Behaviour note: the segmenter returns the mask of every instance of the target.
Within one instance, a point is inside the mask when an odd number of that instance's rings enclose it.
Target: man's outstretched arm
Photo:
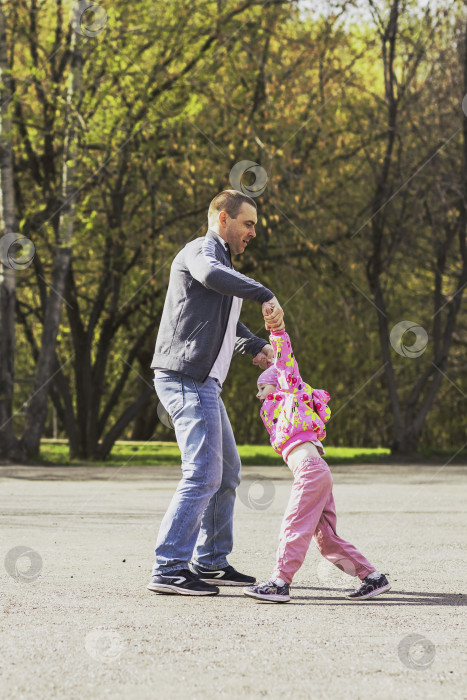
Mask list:
[[[209,289],[225,295],[236,296],[243,299],[248,299],[262,303],[275,299],[273,292],[258,282],[225,265],[216,258],[215,241],[206,237],[197,251],[186,248],[185,263],[192,277]]]

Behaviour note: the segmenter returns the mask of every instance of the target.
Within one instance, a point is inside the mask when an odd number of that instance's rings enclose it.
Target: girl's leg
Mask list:
[[[351,576],[357,576],[362,579],[376,570],[357,548],[353,545],[342,539],[336,532],[336,527],[337,519],[333,495],[331,491],[317,526],[314,538],[315,543],[321,554],[338,568]]]
[[[320,457],[306,457],[293,468],[294,479],[291,495],[281,527],[276,566],[273,573],[274,578],[279,577],[290,584],[294,575],[303,562],[324,508],[332,491],[332,477],[327,463]]]

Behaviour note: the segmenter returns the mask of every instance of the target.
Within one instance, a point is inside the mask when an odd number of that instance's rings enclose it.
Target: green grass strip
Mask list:
[[[70,461],[68,451],[68,445],[66,441],[43,440],[41,444],[40,462],[44,464],[48,463],[64,465],[104,465],[113,466],[132,465],[155,466],[180,465],[180,453],[176,443],[166,442],[117,442],[107,460],[89,460],[75,459]],[[390,454],[390,450],[386,448],[360,448],[328,447],[326,451],[326,459],[331,464],[347,463],[378,462],[383,458],[387,459]],[[242,462],[245,466],[278,465],[284,465],[283,459],[273,451],[269,445],[239,445],[238,449]]]

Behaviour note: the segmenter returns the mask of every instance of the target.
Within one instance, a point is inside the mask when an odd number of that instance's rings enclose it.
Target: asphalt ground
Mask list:
[[[179,478],[178,467],[0,467],[1,531],[1,616],[0,697],[71,700],[85,698],[235,698],[467,698],[466,588],[467,560],[467,466],[353,466],[332,468],[340,534],[358,546],[371,562],[391,579],[393,590],[369,602],[350,602],[344,595],[358,583],[323,560],[313,545],[294,581],[289,605],[261,604],[243,596],[240,588],[223,588],[218,596],[206,598],[154,594],[146,589],[153,561],[153,548],[158,525]],[[238,491],[235,519],[235,546],[229,563],[264,580],[272,570],[280,523],[289,494],[291,477],[286,467],[247,467]]]

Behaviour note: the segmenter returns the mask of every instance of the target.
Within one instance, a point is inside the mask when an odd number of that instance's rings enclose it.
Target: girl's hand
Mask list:
[[[265,329],[269,332],[273,331],[274,332],[280,331],[285,329],[285,325],[282,319],[282,325],[274,327],[274,328],[269,325],[268,322],[265,322]]]
[[[284,324],[283,320],[284,312],[277,299],[274,296],[272,299],[262,305],[262,310],[265,321],[266,330],[271,331],[269,330],[276,331],[284,328]]]

